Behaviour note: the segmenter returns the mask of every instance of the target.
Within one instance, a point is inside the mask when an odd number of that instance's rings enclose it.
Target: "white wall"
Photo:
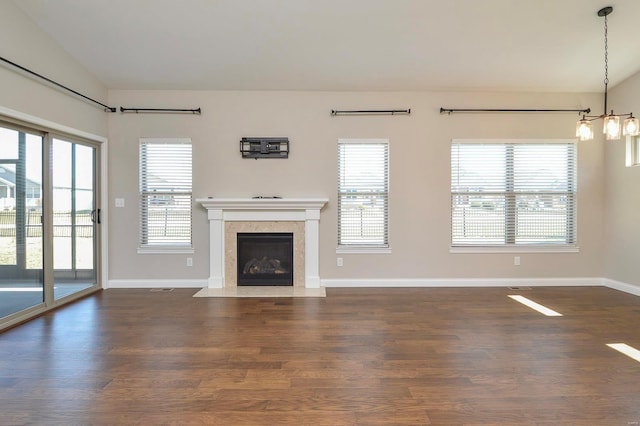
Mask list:
[[[5,58],[97,100],[105,100],[107,95],[106,88],[94,77],[70,57],[68,53],[57,44],[10,1],[0,1],[0,54]],[[77,96],[64,93],[11,68],[0,62],[0,107],[15,111],[95,135],[107,136],[107,114],[100,108],[88,103]]]
[[[640,287],[640,217],[638,213],[640,208],[640,166],[625,167],[625,141],[606,143],[606,196],[605,200],[606,212],[605,269],[605,276],[611,280]],[[615,87],[610,93],[610,103],[609,108],[613,108],[615,113],[623,113],[634,112],[635,116],[640,116],[640,72]]]
[[[109,103],[132,107],[203,108],[203,115],[115,114],[109,116],[110,162],[110,278],[118,280],[152,279],[203,279],[208,277],[208,225],[205,210],[196,205],[194,215],[194,267],[186,267],[186,255],[137,255],[138,216],[137,195],[138,139],[142,137],[191,137],[194,145],[194,197],[244,197],[258,195],[277,195],[287,197],[327,197],[331,200],[321,215],[320,275],[322,279],[345,279],[548,278],[603,277],[603,253],[603,144],[599,140],[579,145],[578,221],[579,253],[520,254],[522,266],[513,266],[513,254],[449,254],[450,200],[450,140],[456,138],[574,138],[576,114],[479,114],[439,115],[439,107],[514,108],[598,108],[601,96],[580,94],[482,93],[427,92],[395,93],[295,92],[115,91],[109,93]],[[342,255],[345,267],[336,267],[336,225],[337,139],[342,138],[370,138],[390,138],[390,241],[393,254],[363,255]],[[291,152],[289,159],[241,159],[238,140],[244,136],[284,136],[290,138]],[[375,108],[412,108],[411,116],[384,116],[330,117],[330,109],[370,109]],[[125,208],[112,208],[116,197],[126,199]]]

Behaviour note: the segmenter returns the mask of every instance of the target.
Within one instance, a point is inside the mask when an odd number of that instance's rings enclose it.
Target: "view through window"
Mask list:
[[[483,141],[453,141],[451,148],[451,182],[452,246],[559,245],[574,245],[576,241],[576,146],[573,141],[513,141],[505,142]]]
[[[338,201],[338,247],[388,247],[388,185],[389,153],[388,140],[364,140],[340,139],[338,145],[339,168]]]
[[[190,139],[165,138],[159,139],[151,139],[146,138],[140,140],[140,248],[163,249],[192,248],[192,147]]]

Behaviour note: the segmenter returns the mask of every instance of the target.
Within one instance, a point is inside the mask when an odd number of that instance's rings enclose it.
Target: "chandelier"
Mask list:
[[[576,129],[576,136],[582,141],[594,139],[593,121],[603,118],[603,131],[606,140],[619,140],[622,132],[625,136],[635,136],[640,134],[640,123],[638,119],[633,116],[633,113],[623,114],[614,114],[613,110],[607,114],[607,93],[609,80],[608,77],[608,25],[607,16],[612,13],[613,7],[609,6],[601,9],[597,12],[598,16],[604,17],[604,29],[605,53],[604,58],[605,68],[604,91],[604,109],[603,114],[596,116],[592,116],[583,114],[582,118],[577,122]],[[622,127],[620,124],[620,117],[627,117],[623,122]]]

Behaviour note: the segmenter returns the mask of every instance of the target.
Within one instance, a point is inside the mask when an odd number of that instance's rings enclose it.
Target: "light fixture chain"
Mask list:
[[[607,86],[609,82],[608,75],[608,20],[606,14],[604,17],[604,28],[605,50],[605,58],[604,56],[605,64],[605,81],[604,79],[605,86]]]

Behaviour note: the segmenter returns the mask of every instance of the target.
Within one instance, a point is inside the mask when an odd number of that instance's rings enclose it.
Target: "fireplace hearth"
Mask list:
[[[266,233],[256,232],[244,233],[238,232],[237,237],[237,286],[293,286],[293,233]]]

